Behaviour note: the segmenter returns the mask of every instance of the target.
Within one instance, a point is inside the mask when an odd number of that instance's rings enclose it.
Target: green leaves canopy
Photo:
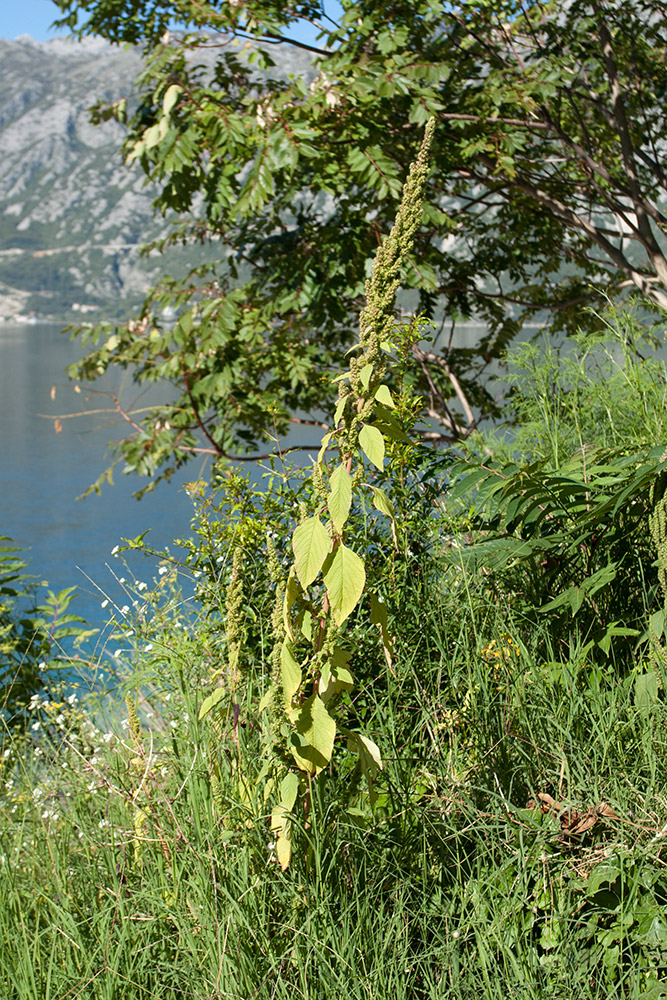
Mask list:
[[[658,0],[603,2],[556,0],[548,6],[500,0],[445,4],[435,0],[349,0],[339,24],[329,20],[320,3],[298,2],[285,7],[270,0],[200,3],[145,0],[57,0],[67,24],[87,33],[144,46],[148,61],[137,95],[96,113],[128,121],[125,152],[158,186],[156,209],[174,220],[171,241],[211,241],[220,251],[219,263],[176,282],[166,280],[147,300],[142,318],[122,328],[87,331],[98,347],[73,370],[78,377],[97,378],[112,362],[133,368],[139,381],[169,380],[175,388],[175,402],[134,416],[134,432],[120,446],[129,469],[146,475],[163,474],[202,452],[216,461],[250,455],[271,436],[308,417],[327,424],[336,401],[326,376],[352,342],[363,291],[364,264],[393,218],[403,179],[429,115],[439,120],[420,233],[402,277],[419,309],[443,322],[432,350],[414,344],[414,382],[436,427],[431,438],[448,442],[469,434],[478,413],[494,411],[484,385],[484,373],[517,331],[523,318],[550,313],[554,327],[569,329],[582,322],[581,305],[627,289],[639,290],[658,306],[667,306],[667,270],[659,199],[667,184],[658,152],[667,135],[664,94],[667,89],[666,5]],[[285,74],[275,59],[304,47],[289,41],[291,25],[300,17],[325,26],[307,73]],[[458,317],[478,319],[487,329],[477,347],[450,346],[451,326]],[[171,330],[154,320],[168,304],[181,316]],[[187,31],[168,35],[174,17]]]

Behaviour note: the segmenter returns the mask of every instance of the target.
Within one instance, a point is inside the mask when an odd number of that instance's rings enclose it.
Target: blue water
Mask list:
[[[194,462],[170,482],[138,501],[131,496],[145,481],[115,471],[114,486],[103,485],[101,494],[76,500],[109,464],[109,455],[105,453],[109,441],[124,435],[123,425],[111,414],[90,415],[61,420],[62,432],[55,433],[53,416],[111,406],[105,397],[76,392],[64,374],[65,367],[83,354],[79,345],[68,340],[56,325],[0,325],[0,535],[9,535],[16,544],[28,550],[32,572],[56,590],[75,585],[81,589],[72,608],[97,627],[105,622],[109,612],[100,606],[107,596],[119,602],[123,595],[113,575],[128,575],[111,551],[125,537],[133,537],[150,527],[149,539],[156,548],[166,545],[174,538],[188,533],[193,508],[182,484],[198,477],[203,468]],[[138,579],[149,579],[157,568],[135,554],[129,565]],[[119,390],[124,374],[119,372],[115,380],[101,380],[94,388]],[[128,402],[137,398],[140,390],[129,382],[122,393]],[[157,401],[154,388],[151,402]]]

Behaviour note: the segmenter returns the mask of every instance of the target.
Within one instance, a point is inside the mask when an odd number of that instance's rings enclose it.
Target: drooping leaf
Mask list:
[[[330,492],[328,498],[328,507],[336,533],[340,535],[347,520],[351,506],[352,488],[352,478],[343,465],[339,465],[334,471],[330,480]]]
[[[378,772],[383,766],[380,751],[376,744],[367,737],[357,732],[346,731],[348,747],[351,751],[358,754],[362,770],[367,782],[372,806],[377,800],[376,780]]]
[[[294,567],[292,567],[288,576],[283,603],[283,623],[288,636],[293,642],[294,638],[291,616],[290,613],[292,606],[297,599],[301,591],[295,575]]]
[[[318,687],[318,692],[325,704],[335,695],[345,691],[349,691],[353,689],[354,683],[354,679],[352,674],[345,662],[336,662],[335,655],[330,662],[324,663]]]
[[[180,85],[172,84],[167,89],[163,98],[163,115],[168,116],[176,104],[182,92]]]
[[[291,825],[290,811],[281,803],[272,810],[270,823],[272,832],[276,834],[276,842],[275,846],[276,856],[283,871],[288,868],[291,860],[291,853],[292,849],[291,840]]]
[[[360,733],[356,734],[363,753],[367,756],[367,763],[371,761],[377,769],[382,770],[383,764],[380,751],[378,747],[372,740]]]
[[[375,508],[380,512],[393,519],[394,515],[394,508],[385,491],[378,487],[373,489],[373,500]]]
[[[332,543],[331,537],[318,517],[313,516],[302,522],[294,531],[292,541],[296,574],[303,588],[308,587],[318,575],[331,549]]]
[[[281,653],[281,680],[284,697],[285,705],[289,706],[294,696],[301,686],[302,678],[302,671],[295,659],[289,641],[285,639],[282,646]]]
[[[283,779],[280,787],[281,803],[287,811],[292,811],[298,794],[299,780],[297,774],[293,772],[289,772]]]
[[[303,770],[313,775],[318,773],[330,762],[336,733],[336,723],[327,710],[322,700],[317,694],[313,694],[301,707],[294,721],[295,729],[291,750],[297,765]]]
[[[337,548],[324,573],[324,580],[333,616],[338,626],[342,625],[357,605],[363,592],[366,578],[364,563],[360,557],[348,547],[341,543]]]
[[[368,424],[364,424],[359,435],[359,442],[362,449],[369,460],[373,464],[379,469],[382,470],[384,466],[385,446],[384,437],[378,428]]]
[[[364,366],[359,372],[359,378],[365,390],[369,388],[368,387],[373,370],[373,365],[369,363]]]
[[[334,417],[334,426],[338,427],[343,415],[347,402],[349,398],[349,395],[344,395],[339,398],[336,407]]]
[[[328,448],[333,437],[333,433],[328,431],[323,437],[321,441],[320,448],[318,453],[317,462],[321,465],[324,460],[324,457]]]

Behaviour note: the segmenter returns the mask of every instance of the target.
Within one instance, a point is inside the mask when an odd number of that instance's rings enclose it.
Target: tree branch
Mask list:
[[[633,282],[649,299],[662,308],[667,309],[667,294],[653,288],[645,276],[632,265],[621,251],[614,246],[604,235],[600,228],[542,189],[518,178],[511,180],[512,185],[522,191],[566,221],[573,227],[582,231],[597,244],[605,253]],[[494,169],[493,161],[488,157],[479,157],[490,172]],[[667,284],[662,278],[661,284]]]

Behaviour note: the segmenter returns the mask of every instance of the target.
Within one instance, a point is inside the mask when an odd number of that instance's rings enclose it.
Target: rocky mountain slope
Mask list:
[[[97,38],[80,43],[60,38],[41,44],[23,35],[14,41],[0,40],[3,93],[0,120],[0,319],[34,316],[74,321],[87,312],[91,319],[127,315],[160,269],[172,272],[194,262],[197,251],[170,251],[165,260],[139,258],[138,246],[158,236],[164,224],[153,219],[151,207],[152,194],[139,167],[127,168],[118,153],[124,130],[115,121],[92,126],[87,109],[97,100],[114,100],[131,93],[141,62],[138,51],[112,46]],[[290,69],[308,72],[308,56],[289,53]]]
[[[139,169],[127,170],[118,154],[123,129],[114,121],[97,127],[90,124],[87,109],[96,99],[113,99],[129,91],[140,66],[139,54],[94,40],[79,44],[62,39],[39,44],[24,36],[13,42],[0,41],[4,101],[0,111],[0,311],[6,318],[18,312],[66,318],[74,303],[92,308],[125,299],[128,306],[137,300],[150,278],[147,267],[138,260],[136,245],[156,233],[150,206],[151,194]]]

